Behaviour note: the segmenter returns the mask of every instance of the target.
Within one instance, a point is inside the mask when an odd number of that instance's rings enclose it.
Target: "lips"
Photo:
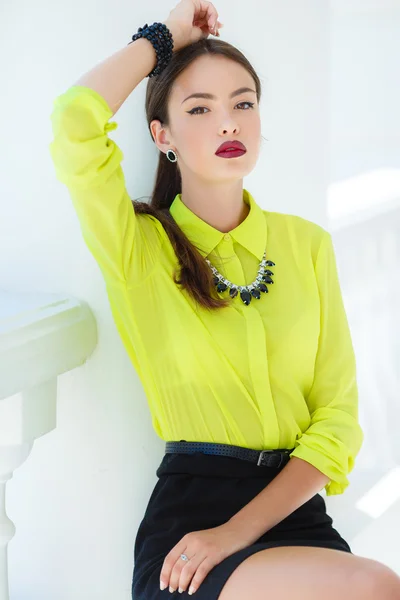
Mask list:
[[[236,151],[247,152],[246,148],[241,142],[237,141],[227,141],[229,142],[225,142],[217,149],[216,154],[219,154],[231,151],[231,152]]]

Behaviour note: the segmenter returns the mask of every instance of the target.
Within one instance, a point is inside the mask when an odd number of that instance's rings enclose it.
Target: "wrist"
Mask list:
[[[162,23],[168,28],[172,35],[173,43],[174,44],[173,51],[174,52],[185,46],[184,40],[184,36],[181,25],[176,21],[170,20],[168,19]]]
[[[238,513],[237,513],[226,522],[226,526],[231,529],[235,531],[237,536],[248,544],[254,543],[262,534],[258,530],[257,528],[252,528],[249,522]]]

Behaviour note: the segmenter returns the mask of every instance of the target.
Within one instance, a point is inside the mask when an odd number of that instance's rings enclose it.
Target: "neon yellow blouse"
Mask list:
[[[325,488],[327,495],[341,494],[349,484],[348,477],[363,442],[363,433],[358,421],[358,397],[355,356],[341,292],[331,234],[322,227],[301,217],[261,209],[247,190],[243,190],[243,200],[250,205],[250,212],[240,225],[228,233],[221,232],[200,219],[183,204],[179,193],[173,201],[169,212],[194,245],[232,282],[242,286],[254,280],[265,249],[276,266],[272,267],[274,284],[268,284],[269,291],[246,306],[237,296],[229,308],[210,311],[197,306],[188,294],[173,282],[172,276],[178,262],[168,237],[160,222],[149,215],[135,215],[127,190],[121,164],[123,153],[107,134],[118,126],[108,122],[113,113],[104,98],[92,89],[74,85],[55,100],[51,118],[54,136],[50,149],[58,180],[66,184],[80,223],[83,237],[103,275],[115,323],[130,358],[143,384],[156,434],[165,441],[202,441],[231,444],[260,450],[294,448],[292,455],[309,462],[331,479]]]

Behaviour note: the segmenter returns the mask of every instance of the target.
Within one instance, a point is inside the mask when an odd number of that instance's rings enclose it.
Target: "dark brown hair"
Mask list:
[[[213,282],[213,273],[196,247],[190,241],[177,224],[170,213],[169,209],[176,195],[181,192],[181,177],[177,162],[172,164],[161,150],[153,190],[149,203],[132,200],[135,213],[152,215],[160,221],[170,240],[180,264],[180,279],[174,274],[174,281],[186,289],[196,302],[208,310],[227,307],[232,299],[224,299],[219,297]],[[149,131],[154,142],[149,124],[155,119],[168,126],[169,122],[168,111],[168,101],[174,81],[196,58],[207,54],[226,57],[242,65],[250,74],[254,80],[258,103],[261,95],[261,85],[260,80],[252,66],[246,58],[237,48],[222,40],[204,38],[173,53],[171,60],[163,71],[157,76],[148,79],[145,107]]]

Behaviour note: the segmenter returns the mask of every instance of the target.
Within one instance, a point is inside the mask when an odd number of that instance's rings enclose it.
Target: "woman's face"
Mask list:
[[[253,77],[241,65],[224,57],[206,55],[198,58],[176,79],[171,92],[168,106],[170,121],[169,127],[162,127],[159,121],[152,121],[151,128],[158,148],[165,153],[170,148],[176,151],[182,178],[193,176],[207,181],[221,182],[240,179],[252,171],[258,159],[261,136],[260,114]],[[214,154],[224,141],[239,141],[248,149],[245,154],[232,158],[224,158]],[[196,93],[212,94],[215,98],[185,98]],[[231,94],[241,88],[248,88],[254,91],[243,91],[231,98]]]

